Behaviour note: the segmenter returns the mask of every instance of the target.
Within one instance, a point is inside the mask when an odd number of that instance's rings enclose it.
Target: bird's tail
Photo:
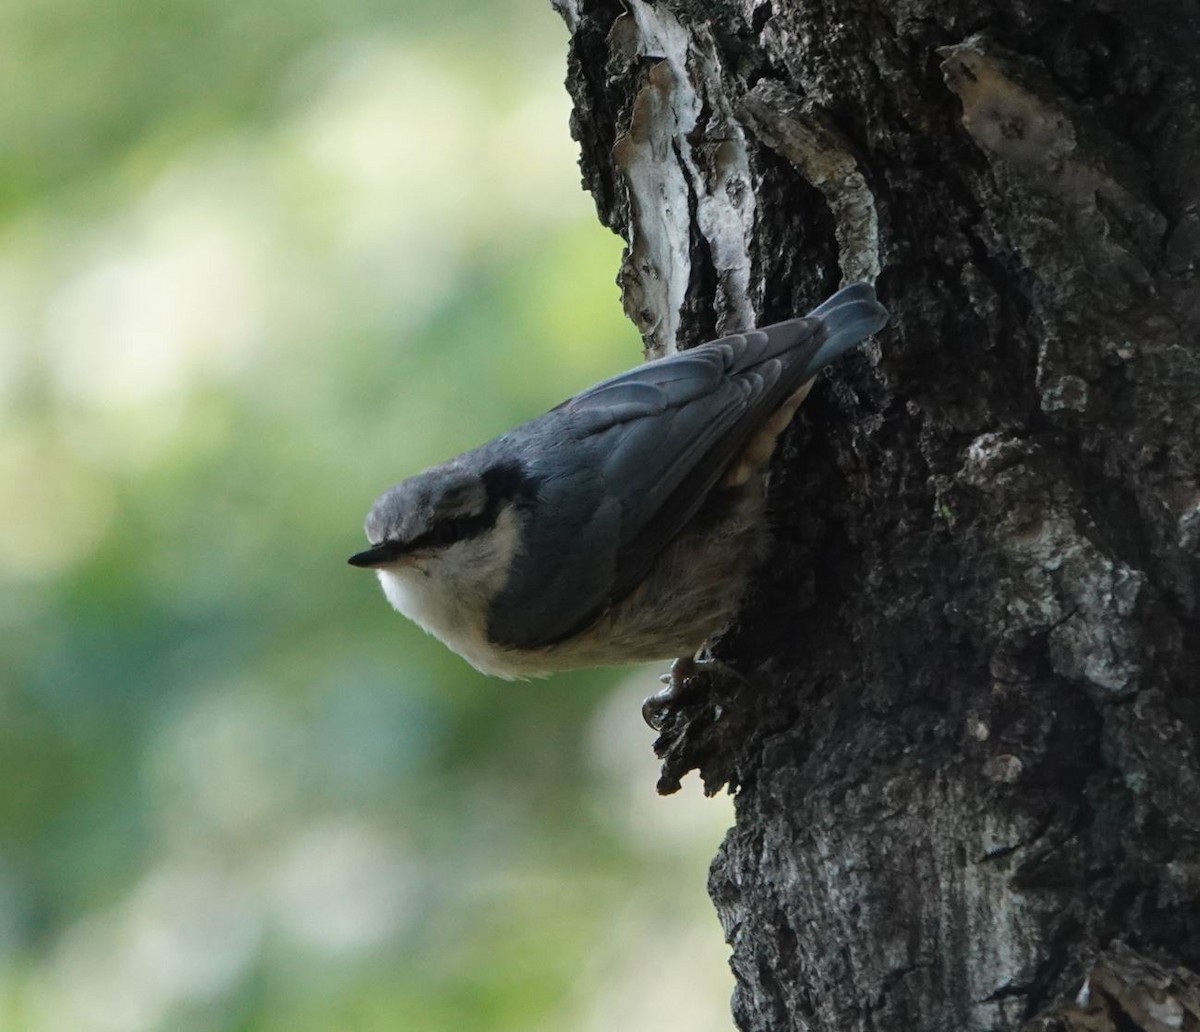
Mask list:
[[[889,314],[877,301],[873,287],[868,283],[856,282],[844,287],[808,314],[808,318],[820,318],[825,326],[825,339],[809,361],[806,379],[816,375],[820,370],[869,335],[881,329],[888,322]]]

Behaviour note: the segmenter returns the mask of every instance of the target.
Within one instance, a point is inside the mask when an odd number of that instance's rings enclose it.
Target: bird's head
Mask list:
[[[377,568],[399,564],[432,554],[489,531],[494,525],[499,504],[485,477],[474,471],[454,464],[446,464],[426,471],[391,488],[376,500],[366,520],[365,529],[371,547],[350,557],[349,564],[361,567]]]

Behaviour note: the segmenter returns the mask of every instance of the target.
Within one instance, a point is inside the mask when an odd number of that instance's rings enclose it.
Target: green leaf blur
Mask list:
[[[0,1029],[80,1032],[725,1029],[729,980],[703,880],[729,806],[689,791],[661,801],[638,701],[656,687],[653,671],[583,673],[525,685],[486,680],[389,609],[371,577],[345,566],[372,498],[393,482],[494,435],[641,357],[613,284],[622,244],[600,227],[578,180],[563,80],[567,34],[547,4],[370,0],[8,0],[0,19],[0,597]]]

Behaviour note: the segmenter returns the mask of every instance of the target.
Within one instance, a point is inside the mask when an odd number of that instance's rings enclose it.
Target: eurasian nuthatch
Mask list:
[[[374,569],[391,604],[485,673],[507,678],[537,676],[564,669],[688,656],[731,621],[748,579],[766,549],[764,473],[776,443],[822,368],[886,323],[888,316],[868,284],[847,285],[805,317],[729,336],[650,362],[602,382],[484,445],[401,482],[377,499],[365,523],[370,547],[350,558],[350,564]]]

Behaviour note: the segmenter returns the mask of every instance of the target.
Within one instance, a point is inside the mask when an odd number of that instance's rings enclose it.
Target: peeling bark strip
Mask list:
[[[872,277],[893,318],[876,352],[849,361],[817,385],[776,461],[772,490],[776,551],[717,654],[740,673],[674,714],[658,743],[665,792],[695,768],[709,791],[737,789],[737,821],[714,864],[709,887],[733,950],[735,1020],[743,1030],[1156,1032],[1200,1028],[1195,971],[1200,970],[1200,73],[1200,15],[1192,4],[1038,0],[821,0],[560,0],[572,36],[568,82],[583,174],[602,219],[630,241],[621,276],[628,310],[654,351],[803,311],[845,277]]]
[[[643,334],[649,358],[673,352],[689,286],[693,251],[698,251],[715,279],[715,289],[707,290],[715,336],[754,327],[754,312],[748,297],[750,268],[748,247],[755,216],[744,137],[722,90],[722,73],[714,42],[701,31],[692,37],[668,10],[639,0],[629,0],[627,13],[618,16],[607,30],[607,65],[621,67],[624,74],[635,74],[644,66],[626,126],[612,144],[611,157],[625,191],[629,245],[620,275],[625,311]]]
[[[774,81],[762,81],[742,101],[740,111],[757,137],[790,161],[809,182],[821,191],[834,218],[839,261],[846,282],[862,280],[874,283],[879,273],[879,228],[874,199],[854,157],[835,131],[823,125],[815,113],[806,110],[801,100]]]

